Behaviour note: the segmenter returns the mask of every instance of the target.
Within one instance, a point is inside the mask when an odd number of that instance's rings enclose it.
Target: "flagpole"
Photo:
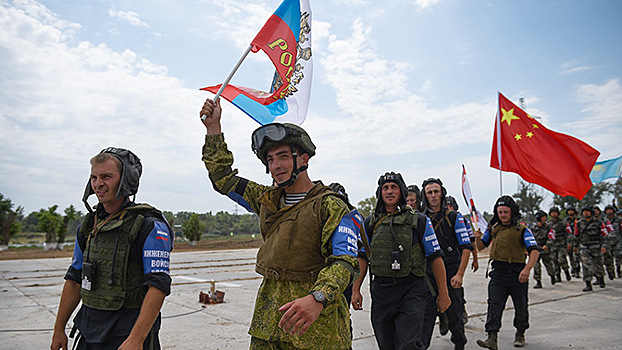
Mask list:
[[[248,47],[234,67],[228,76],[223,83],[213,99],[214,102],[216,102],[220,96],[221,94],[229,83],[233,76],[236,72],[251,50],[253,45],[249,45]],[[206,115],[202,115],[201,119],[204,120],[208,117]]]
[[[504,195],[503,194],[502,173],[502,162],[501,141],[501,128],[499,111],[499,107],[498,107],[496,115],[497,138],[497,145],[499,166],[500,192],[500,196]]]

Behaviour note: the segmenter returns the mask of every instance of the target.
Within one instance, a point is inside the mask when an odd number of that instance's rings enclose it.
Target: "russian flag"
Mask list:
[[[256,121],[262,125],[274,122],[287,122],[299,125],[305,120],[310,96],[313,65],[311,47],[311,13],[309,0],[284,0],[279,7],[266,23],[251,43],[252,52],[264,51],[269,57],[276,69],[270,88],[270,92],[239,86],[227,85],[221,95]],[[214,93],[220,89],[221,84],[200,89]]]

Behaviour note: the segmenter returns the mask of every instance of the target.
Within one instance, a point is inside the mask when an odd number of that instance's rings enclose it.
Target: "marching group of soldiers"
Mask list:
[[[583,291],[592,291],[592,277],[595,277],[597,283],[601,288],[605,288],[605,273],[611,281],[616,278],[622,278],[621,268],[622,262],[622,210],[618,210],[614,205],[607,205],[603,214],[598,206],[584,206],[581,210],[581,217],[578,217],[576,209],[571,206],[565,210],[565,218],[560,218],[560,210],[556,207],[552,207],[548,214],[541,210],[536,213],[536,221],[531,227],[538,244],[542,249],[539,260],[534,269],[535,288],[542,288],[542,268],[540,262],[544,265],[552,285],[562,282],[562,269],[568,282],[573,278],[582,278],[586,285]]]

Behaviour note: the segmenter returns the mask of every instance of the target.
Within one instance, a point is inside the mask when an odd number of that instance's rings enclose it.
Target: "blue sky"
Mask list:
[[[617,114],[622,108],[622,21],[622,4],[618,1],[507,1],[399,0],[388,2],[360,0],[311,0],[314,65],[313,87],[306,127],[318,149],[309,167],[310,178],[344,183],[354,203],[373,195],[378,177],[386,171],[401,171],[408,184],[419,184],[428,177],[441,177],[450,193],[459,199],[461,164],[466,166],[475,200],[481,209],[490,211],[499,193],[499,174],[488,166],[498,90],[516,103],[524,97],[528,113],[539,117],[548,128],[580,138],[600,151],[602,160],[622,155],[622,118]],[[201,106],[210,95],[197,89],[221,82],[271,13],[279,6],[279,0],[117,1],[0,1],[0,192],[25,208],[26,213],[56,204],[63,208],[72,204],[84,211],[80,199],[90,171],[87,159],[109,145],[130,148],[143,160],[144,172],[137,200],[171,211],[235,211],[235,204],[212,191],[201,158],[204,129],[197,116]],[[250,133],[259,125],[225,102],[223,128],[241,175],[262,183],[270,183],[262,165],[250,151]],[[233,83],[267,90],[274,70],[264,54],[250,55],[234,78]],[[504,193],[515,193],[518,176],[504,173]],[[543,191],[549,201],[553,195]]]

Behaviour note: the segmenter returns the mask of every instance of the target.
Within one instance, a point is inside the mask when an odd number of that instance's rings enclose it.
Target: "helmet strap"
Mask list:
[[[292,146],[293,166],[294,170],[292,172],[290,179],[284,182],[280,183],[277,184],[278,188],[284,188],[289,186],[293,184],[297,178],[299,174],[307,169],[308,167],[309,166],[305,165],[299,168],[297,166],[297,153]]]

